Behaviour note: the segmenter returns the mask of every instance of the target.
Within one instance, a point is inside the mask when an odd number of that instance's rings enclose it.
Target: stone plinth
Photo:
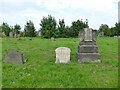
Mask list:
[[[85,62],[100,62],[100,54],[98,52],[98,47],[96,43],[97,39],[97,31],[95,30],[93,30],[89,28],[85,28],[85,29],[80,31],[79,34],[79,40],[80,42],[78,46],[78,53],[77,51],[76,56],[78,63]]]

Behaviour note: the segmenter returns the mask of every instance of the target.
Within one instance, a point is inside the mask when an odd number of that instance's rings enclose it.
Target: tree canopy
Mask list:
[[[41,35],[45,38],[56,37],[57,30],[56,27],[57,24],[55,18],[50,15],[47,16],[49,17],[43,17],[43,19],[42,19],[40,24],[41,28],[40,27]]]
[[[36,35],[35,29],[36,30],[32,21],[30,20],[28,21],[27,21],[25,26],[24,31],[26,37],[35,37]]]

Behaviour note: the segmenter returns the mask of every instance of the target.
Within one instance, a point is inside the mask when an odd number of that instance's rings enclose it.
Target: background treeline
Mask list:
[[[103,32],[104,32],[104,35],[107,36],[119,36],[120,34],[120,23],[116,23],[115,26],[110,28],[107,24],[101,24],[100,29],[99,27],[98,33]]]
[[[65,23],[64,19],[60,20],[59,18],[59,22],[57,25],[56,19],[50,15],[47,16],[49,17],[43,17],[40,23],[40,28],[37,32],[34,26],[34,24],[31,20],[27,21],[23,31],[21,31],[21,26],[17,24],[13,26],[9,26],[8,24],[3,22],[3,23],[0,27],[1,32],[4,32],[6,36],[9,36],[9,32],[13,32],[13,34],[17,34],[19,36],[24,37],[22,36],[27,37],[35,37],[39,35],[40,33],[42,37],[47,38],[56,37],[54,38],[62,37],[66,38],[69,37],[78,37],[78,35],[79,31],[83,29],[84,28],[88,28],[89,26],[88,27],[88,23],[87,19],[86,21],[81,20],[73,21],[71,24],[71,26],[66,26]],[[120,35],[120,23],[116,23],[115,26],[116,27],[113,27],[109,28],[109,26],[105,24],[101,24],[100,29],[99,27],[98,33],[103,32],[104,32],[104,35],[107,36],[116,36]]]

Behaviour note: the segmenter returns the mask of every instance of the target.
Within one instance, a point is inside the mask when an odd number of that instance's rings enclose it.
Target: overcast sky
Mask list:
[[[87,18],[88,19],[88,23],[90,27],[90,28],[97,29],[98,29],[101,24],[106,24],[110,26],[110,27],[114,26],[117,21],[118,23],[118,1],[120,0],[0,0],[0,24],[2,24],[2,22],[7,22],[9,25],[14,26],[15,24],[19,24],[22,28],[23,31],[24,27],[24,26],[28,20],[32,20],[37,30],[40,28],[40,21],[43,17],[44,16],[48,16],[48,14],[52,15],[56,20],[58,24],[59,19],[64,19],[66,25],[71,26],[71,22],[74,21],[83,19],[84,22]]]

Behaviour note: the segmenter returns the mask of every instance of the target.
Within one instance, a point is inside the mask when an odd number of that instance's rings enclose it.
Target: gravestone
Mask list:
[[[104,37],[104,32],[101,32],[101,37]]]
[[[41,36],[41,32],[38,32],[38,36]]]
[[[9,37],[13,38],[13,32],[10,32],[9,35]]]
[[[3,33],[2,31],[2,37],[5,37],[6,36],[4,31]]]
[[[17,34],[15,32],[14,37],[15,38],[17,38]]]
[[[119,34],[118,39],[120,39],[120,35]]]
[[[23,54],[18,51],[19,50],[13,49],[11,50],[8,51],[8,52],[4,54],[4,62],[6,62],[4,63],[9,62],[13,64],[23,64]]]
[[[55,63],[66,63],[70,62],[70,54],[71,50],[69,48],[65,47],[60,47],[55,50],[56,54],[56,59]]]
[[[97,31],[95,30],[93,30],[89,28],[86,28],[82,30],[79,32],[79,40],[80,42],[78,46],[78,53],[77,51],[76,56],[78,63],[85,62],[100,62],[100,54],[98,52],[98,47],[96,43],[97,39]]]
[[[51,37],[51,40],[54,41],[54,37]]]

